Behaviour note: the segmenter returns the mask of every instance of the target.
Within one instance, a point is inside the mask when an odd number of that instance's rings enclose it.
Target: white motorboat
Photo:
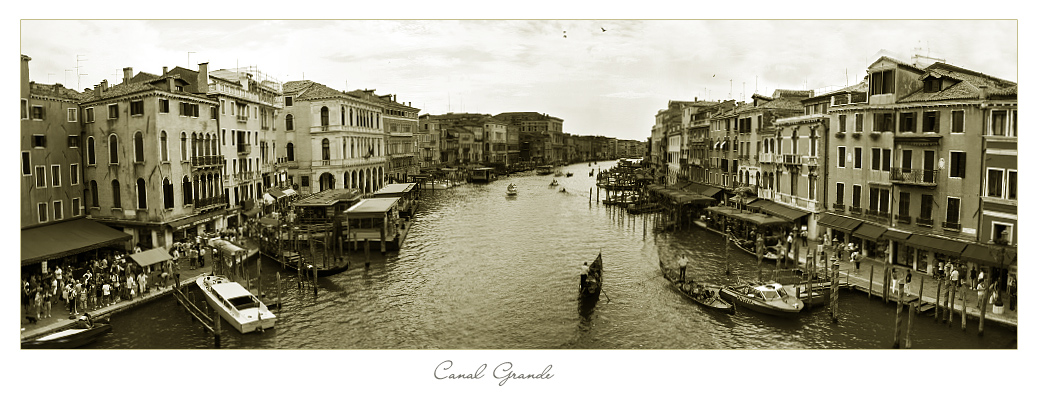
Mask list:
[[[225,320],[242,333],[247,333],[258,330],[273,328],[275,324],[276,316],[257,298],[239,284],[222,276],[210,275],[198,278],[196,281],[209,303]]]
[[[518,194],[518,190],[517,186],[513,184],[509,184],[507,188],[507,195],[512,196],[514,196]]]

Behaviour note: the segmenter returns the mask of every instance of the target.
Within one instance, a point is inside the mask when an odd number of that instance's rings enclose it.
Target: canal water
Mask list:
[[[756,276],[756,260],[734,249],[729,253],[732,276],[726,276],[723,238],[698,228],[677,232],[654,232],[652,215],[634,215],[594,202],[599,197],[588,171],[609,168],[616,162],[602,162],[589,167],[585,162],[564,167],[573,177],[542,176],[527,172],[483,185],[470,184],[426,194],[402,249],[385,255],[374,252],[366,269],[363,255],[354,255],[350,271],[319,279],[317,296],[310,290],[299,291],[293,272],[282,271],[283,301],[275,330],[243,335],[224,325],[222,348],[257,349],[886,349],[893,345],[895,308],[855,292],[841,293],[839,322],[834,324],[825,308],[816,308],[795,319],[772,318],[741,310],[732,316],[705,311],[673,291],[660,273],[659,259],[672,263],[681,253],[690,256],[689,274],[716,284]],[[113,332],[89,347],[104,349],[176,349],[211,348],[214,340],[169,296],[112,317]],[[953,325],[936,323],[932,317],[916,316],[911,335],[913,349],[996,349],[1017,347],[1017,330],[989,323],[983,337],[976,335],[977,323],[971,319],[963,332],[958,321]],[[578,310],[577,287],[580,265],[601,253],[604,261],[604,292],[591,312]],[[273,273],[279,269],[272,262],[263,262],[264,289],[274,290]],[[519,196],[505,196],[508,182],[518,185]],[[548,187],[552,179],[559,180],[559,187]]]

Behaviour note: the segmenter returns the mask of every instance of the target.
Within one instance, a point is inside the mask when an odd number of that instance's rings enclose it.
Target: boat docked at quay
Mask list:
[[[721,298],[740,307],[765,314],[782,317],[797,317],[805,304],[794,296],[788,294],[780,283],[767,283],[765,284],[750,284],[738,286],[724,286],[719,293]]]
[[[76,324],[80,327],[60,331],[41,337],[35,339],[22,341],[21,346],[22,349],[69,349],[81,347],[93,342],[102,336],[112,331],[111,325],[107,323],[92,323],[87,320],[82,320]]]
[[[538,166],[536,169],[536,174],[539,175],[549,175],[553,173],[553,167],[549,165],[541,165],[543,166]]]
[[[735,305],[720,298],[719,293],[721,287],[716,285],[708,284],[699,284],[693,285],[689,283],[682,283],[677,276],[672,277],[664,265],[663,261],[660,259],[660,267],[664,277],[670,282],[673,289],[687,298],[709,310],[720,311],[729,314],[735,314]]]
[[[230,281],[227,277],[215,275],[208,275],[197,278],[196,282],[210,304],[219,314],[223,318],[241,333],[246,333],[273,328],[277,317],[268,310],[267,306],[237,282]]]

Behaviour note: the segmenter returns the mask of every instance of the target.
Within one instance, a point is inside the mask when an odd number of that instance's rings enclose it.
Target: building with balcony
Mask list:
[[[347,93],[310,80],[285,82],[284,87],[284,107],[277,119],[278,129],[284,132],[277,134],[278,171],[283,169],[290,184],[304,195],[330,189],[340,188],[357,189],[364,193],[372,193],[382,187],[388,178],[386,169],[388,165],[385,134],[383,130],[384,105],[380,101],[356,97]]]
[[[868,255],[882,257],[891,263],[931,274],[937,262],[964,262],[1000,272],[1004,283],[1005,274],[1015,271],[1015,262],[996,262],[990,244],[1004,234],[1011,247],[1016,239],[1016,83],[940,62],[930,64],[908,63],[883,55],[868,68],[868,89],[865,101],[847,100],[829,107],[833,135],[827,148],[830,182],[828,194],[830,218],[848,218],[861,224],[855,229],[832,229],[844,242],[848,238],[863,246]]]
[[[543,142],[544,146],[540,148],[544,152],[540,157],[544,164],[558,164],[563,162],[565,151],[563,135],[563,119],[544,114],[533,112],[507,112],[494,115],[495,119],[505,124],[508,133],[538,133],[548,136]],[[520,147],[524,139],[520,136]],[[527,143],[533,141],[526,138]]]
[[[411,107],[410,103],[401,103],[396,100],[396,95],[375,95],[374,90],[356,90],[347,93],[352,96],[372,101],[379,102],[383,105],[383,124],[386,141],[388,164],[387,173],[393,182],[407,182],[408,176],[419,174],[418,160],[416,159],[417,145],[415,134],[419,127],[418,117],[419,109]]]
[[[121,84],[110,86],[106,80],[83,93],[81,104],[83,131],[84,180],[86,184],[85,203],[88,216],[131,235],[133,243],[143,248],[169,246],[175,241],[224,228],[228,203],[223,186],[223,166],[218,115],[219,102],[198,91],[207,81],[165,71],[162,76],[142,72],[134,76],[132,68],[126,67]]]
[[[427,173],[440,167],[440,136],[439,123],[429,121],[434,117],[428,114],[424,114],[418,117],[418,128],[414,134],[417,145],[416,157],[419,167],[420,173]]]

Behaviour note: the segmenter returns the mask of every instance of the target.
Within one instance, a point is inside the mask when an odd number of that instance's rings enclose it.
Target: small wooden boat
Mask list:
[[[544,165],[542,166],[538,166],[536,169],[536,174],[539,175],[547,175],[552,174],[552,167],[548,165]]]
[[[803,302],[789,294],[783,289],[782,284],[774,283],[766,284],[750,284],[738,286],[725,286],[720,291],[720,297],[740,307],[765,314],[782,317],[797,317],[804,306]]]
[[[556,177],[560,177],[563,176],[563,172],[559,170],[556,170],[554,174]]]
[[[563,187],[558,190],[558,192],[562,193],[566,193],[567,192],[565,188]]]
[[[558,181],[553,179],[551,183],[550,182],[549,187],[553,187],[558,186]]]
[[[78,328],[68,329],[57,332],[35,339],[23,341],[21,344],[21,349],[69,349],[81,347],[93,342],[102,336],[112,330],[111,325],[106,323],[98,323],[90,324],[85,321],[81,321]]]
[[[566,177],[572,177],[573,175],[573,173],[571,172],[567,172],[566,175]]]
[[[590,264],[587,276],[579,285],[579,291],[581,296],[588,296],[593,295],[597,296],[601,291],[603,265],[601,253],[599,253],[596,259]]]
[[[208,275],[197,278],[196,282],[210,304],[218,313],[225,320],[241,333],[248,333],[254,331],[259,331],[275,327],[276,316],[268,309],[266,305],[238,283],[231,281],[226,277],[214,275]]]
[[[514,184],[509,184],[507,188],[506,194],[509,196],[515,196],[518,194],[518,190],[516,185]]]
[[[735,314],[735,306],[719,297],[720,286],[709,284],[699,284],[693,285],[689,283],[682,284],[676,274],[672,277],[665,267],[661,259],[659,263],[664,276],[671,284],[672,288],[687,298],[708,309],[720,311],[730,314]]]

